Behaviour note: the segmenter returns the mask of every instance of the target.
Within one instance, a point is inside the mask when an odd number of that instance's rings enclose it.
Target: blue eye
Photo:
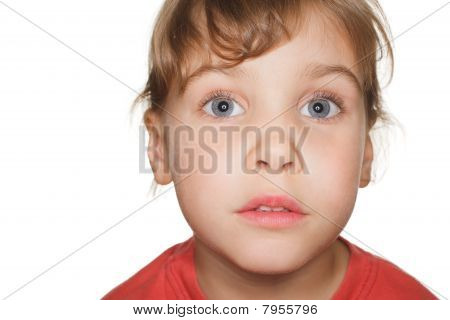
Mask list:
[[[309,101],[306,105],[301,108],[301,114],[317,119],[326,118],[330,118],[334,116],[340,112],[340,108],[333,102],[327,99],[316,99]]]
[[[204,111],[211,115],[215,117],[230,117],[242,114],[245,110],[237,103],[234,100],[226,98],[216,98],[218,99],[213,99],[206,103],[206,104],[203,108]]]

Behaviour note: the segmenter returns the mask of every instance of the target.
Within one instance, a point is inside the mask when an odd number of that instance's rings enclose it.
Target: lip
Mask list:
[[[291,197],[284,195],[262,195],[253,198],[240,209],[237,211],[238,215],[246,219],[247,221],[259,226],[269,228],[284,228],[292,226],[298,223],[299,221],[304,219],[305,215],[300,206],[299,202]],[[275,207],[284,207],[290,211],[274,211],[265,213],[255,210],[261,205]]]

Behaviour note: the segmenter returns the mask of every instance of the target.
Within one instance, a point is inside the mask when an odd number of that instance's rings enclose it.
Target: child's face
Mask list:
[[[160,143],[159,148],[149,150],[149,156],[158,183],[165,184],[173,180],[183,214],[196,235],[204,244],[243,269],[258,273],[281,273],[298,269],[319,253],[335,239],[346,224],[354,207],[358,189],[368,183],[363,181],[369,178],[372,158],[372,146],[367,135],[366,118],[362,92],[349,75],[330,72],[330,68],[313,69],[318,66],[342,66],[351,69],[361,85],[362,80],[357,67],[351,68],[356,62],[350,42],[335,27],[325,25],[319,18],[311,17],[311,22],[291,41],[255,59],[246,61],[237,67],[246,69],[250,76],[233,76],[217,73],[205,74],[192,83],[182,96],[169,95],[166,107],[168,112],[153,118],[156,125],[170,127],[163,140],[151,142]],[[283,229],[271,229],[249,224],[235,212],[252,198],[262,194],[283,194],[295,197],[306,215],[301,223]],[[219,118],[213,113],[204,110],[197,105],[209,92],[216,89],[232,92],[233,114]],[[330,99],[330,117],[327,122],[317,122],[314,115],[308,112],[307,99],[317,90],[327,93],[323,99]],[[180,136],[175,134],[176,127],[191,126],[193,136],[188,138],[187,130]],[[251,127],[260,129],[260,139],[253,134],[243,135],[243,129]],[[344,109],[336,116],[337,109],[330,96],[338,99]],[[275,129],[283,131],[284,137],[272,133],[270,143],[266,131]],[[307,126],[310,130],[300,147],[297,142]],[[157,168],[160,162],[166,162],[170,169],[169,173]],[[253,174],[243,170],[244,165],[248,169],[260,169],[259,174]],[[294,172],[289,169],[289,159],[293,161]],[[190,166],[194,168],[183,172],[178,171]],[[213,165],[214,172],[204,172]],[[206,134],[200,130],[205,127],[209,127]],[[295,128],[295,135],[291,136],[291,128]],[[224,98],[213,98],[220,103]]]

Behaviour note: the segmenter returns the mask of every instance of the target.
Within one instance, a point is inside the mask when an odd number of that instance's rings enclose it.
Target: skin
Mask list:
[[[217,73],[204,74],[194,82],[183,95],[169,94],[164,113],[147,112],[146,121],[150,134],[149,157],[156,181],[160,184],[167,184],[173,181],[183,215],[194,232],[195,242],[195,265],[199,284],[208,299],[330,299],[341,283],[348,265],[349,253],[347,248],[337,237],[350,218],[359,188],[365,187],[369,182],[373,155],[372,144],[369,137],[362,93],[348,77],[331,74],[315,77],[307,74],[307,67],[312,63],[350,67],[357,62],[349,41],[344,33],[321,20],[320,16],[313,17],[291,42],[286,42],[261,56],[244,62],[238,67],[244,67],[249,76],[233,76]],[[299,201],[306,217],[300,223],[288,228],[274,230],[251,225],[235,212],[251,199],[262,194],[287,194]],[[300,109],[323,84],[321,89],[334,94],[342,100],[345,111],[329,122],[318,122],[311,117],[300,113]],[[224,120],[208,116],[197,104],[213,89],[229,90],[245,112]],[[291,140],[264,136],[269,128],[278,128],[288,135],[288,128],[295,128],[295,142],[307,126],[309,131],[300,151]],[[243,137],[242,129],[263,124],[261,137]],[[205,125],[216,130],[217,141],[207,137],[201,142],[200,131]],[[192,128],[193,138],[174,136],[176,128],[185,125]],[[206,163],[216,165],[212,174],[199,169],[201,156],[205,156]],[[179,166],[192,164],[195,169],[180,173]],[[220,130],[231,127],[241,130],[230,135]],[[203,141],[216,155],[215,159],[201,146]],[[259,174],[252,174],[242,169],[244,167],[259,170]],[[352,69],[360,84],[362,79],[358,69]],[[232,167],[231,173],[227,173],[227,165]]]

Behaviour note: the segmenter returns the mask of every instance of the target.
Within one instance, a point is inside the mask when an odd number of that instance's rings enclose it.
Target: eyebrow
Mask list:
[[[335,65],[317,64],[313,63],[308,65],[306,69],[305,75],[315,79],[322,78],[322,77],[335,74],[337,76],[330,81],[326,82],[326,84],[332,82],[342,75],[346,79],[352,83],[359,92],[363,92],[363,87],[355,73],[351,71],[351,66],[350,68],[346,66],[342,65]]]
[[[299,71],[297,75],[303,75],[311,78],[316,79],[335,74],[335,78],[325,84],[332,82],[342,75],[346,80],[351,82],[359,92],[363,92],[361,83],[355,74],[349,67],[342,65],[330,65],[318,63],[311,63],[305,68],[303,72]],[[180,90],[181,94],[184,94],[187,90],[197,79],[206,74],[213,73],[220,73],[230,77],[241,78],[246,78],[255,77],[254,73],[240,66],[232,68],[223,68],[211,66],[202,66],[189,76]]]
[[[184,94],[187,90],[197,79],[206,74],[213,73],[220,73],[230,77],[239,78],[245,77],[249,78],[251,76],[251,72],[248,72],[245,68],[241,67],[227,68],[223,68],[211,66],[202,66],[190,75],[187,78],[181,88],[180,91],[181,94]]]

